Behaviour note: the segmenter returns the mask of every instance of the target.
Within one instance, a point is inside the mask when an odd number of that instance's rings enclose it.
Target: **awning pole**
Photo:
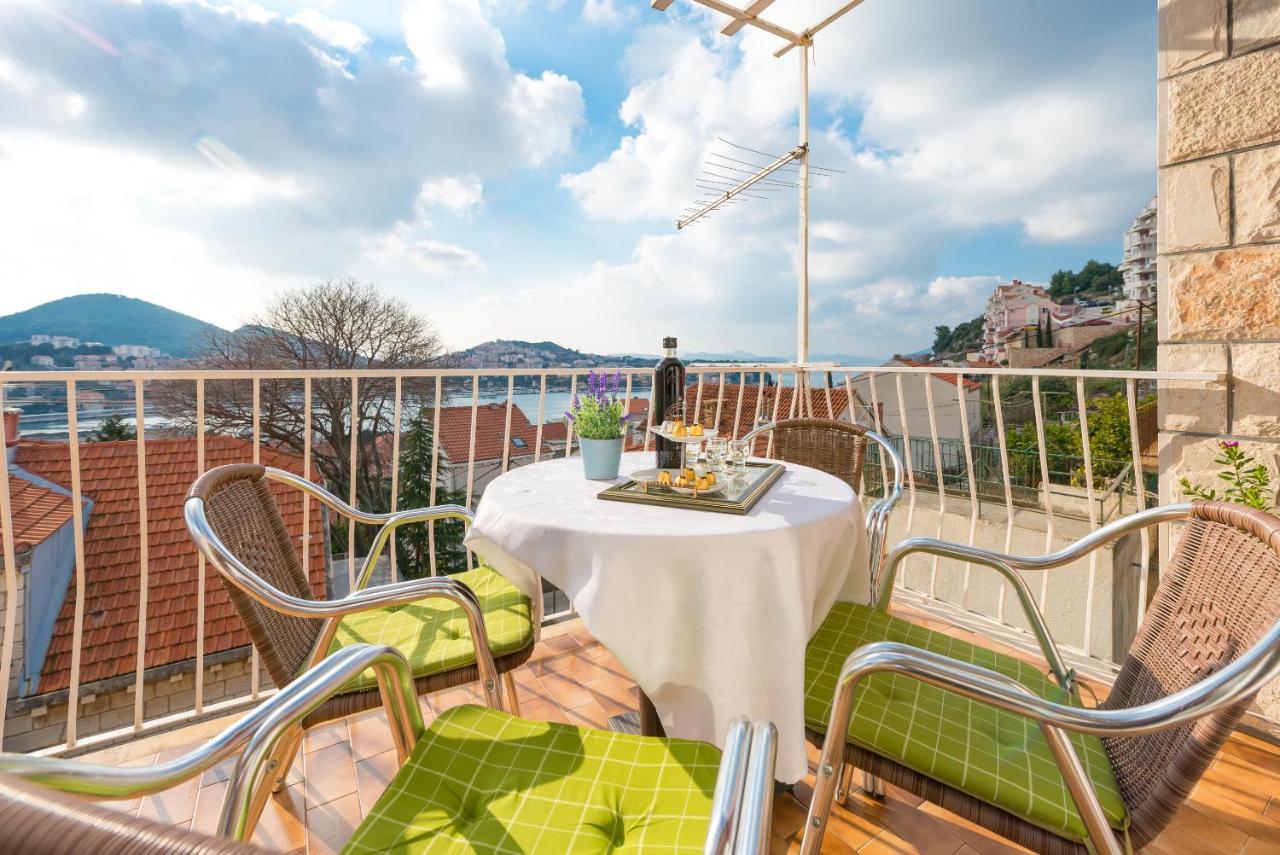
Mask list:
[[[802,152],[799,158],[799,240],[798,255],[797,362],[804,367],[809,361],[809,151],[808,147],[809,127],[808,105],[809,99],[808,67],[810,47],[806,44],[799,47],[800,69],[799,143],[798,147]],[[803,418],[811,404],[803,390],[807,388],[807,371],[797,375],[797,394],[801,394],[799,412]]]

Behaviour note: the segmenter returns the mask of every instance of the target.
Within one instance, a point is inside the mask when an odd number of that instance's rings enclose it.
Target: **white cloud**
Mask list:
[[[507,107],[519,130],[522,149],[530,164],[538,165],[555,155],[568,151],[574,131],[584,122],[585,105],[580,84],[565,76],[551,71],[544,71],[538,79],[521,74],[516,75],[512,81]]]
[[[358,26],[348,21],[331,18],[316,9],[307,9],[290,16],[289,21],[302,27],[331,46],[353,54],[363,49],[370,41],[368,34]]]
[[[613,27],[618,26],[625,22],[629,16],[619,9],[613,0],[585,0],[581,14],[582,19],[587,22],[598,26]]]
[[[483,183],[474,175],[468,176],[448,176],[423,182],[417,200],[417,208],[424,217],[430,208],[442,208],[457,216],[470,218],[483,200]]]
[[[1153,191],[1154,114],[1149,103],[1149,57],[1133,49],[1133,15],[1100,3],[1077,12],[1039,4],[1000,2],[982,8],[933,0],[864,5],[819,36],[811,67],[813,161],[844,173],[814,180],[810,266],[815,350],[908,351],[928,342],[935,322],[952,324],[974,316],[997,278],[1030,274],[993,266],[971,277],[952,277],[937,264],[948,247],[992,229],[1016,228],[1028,242],[1069,244],[1113,238],[1118,251],[1122,229]],[[642,233],[632,260],[599,268],[595,274],[605,289],[631,278],[644,245],[695,196],[694,180],[715,151],[739,155],[715,140],[720,137],[778,154],[794,146],[798,88],[794,52],[781,62],[771,56],[777,40],[747,28],[733,42],[715,34],[724,18],[668,14],[662,24],[638,32],[623,64],[632,84],[618,114],[629,130],[603,159],[560,180],[587,218],[629,224]],[[720,277],[727,291],[759,295],[765,282],[795,277],[796,209],[794,190],[784,189],[717,213],[712,232],[775,249],[759,267]],[[698,227],[672,237],[698,249],[683,256],[691,280],[714,276],[723,263]],[[818,0],[773,6],[779,23],[799,29],[823,15]],[[772,325],[767,350],[791,350],[793,321],[784,310]],[[1058,35],[1051,42],[1026,36],[1049,29]]]
[[[484,271],[484,266],[479,256],[470,250],[438,240],[419,237],[420,228],[411,224],[399,223],[388,233],[367,239],[364,246],[366,258],[385,272],[394,272],[407,266],[413,270],[435,277],[452,278]]]

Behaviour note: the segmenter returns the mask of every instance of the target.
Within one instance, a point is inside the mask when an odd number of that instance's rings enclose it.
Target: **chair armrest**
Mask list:
[[[290,486],[301,491],[336,512],[356,522],[381,526],[356,578],[355,590],[361,589],[367,586],[374,568],[394,530],[404,524],[425,522],[443,519],[460,519],[466,527],[474,521],[474,513],[466,507],[450,504],[400,511],[392,513],[370,513],[355,508],[322,487],[289,471],[267,466],[263,471],[266,478]]]
[[[775,726],[769,720],[757,721],[752,729],[751,749],[743,796],[743,802],[734,843],[734,855],[761,855],[770,851],[770,837],[775,787],[775,772],[778,734]]]
[[[129,798],[159,792],[194,777],[247,746],[235,766],[237,773],[262,775],[259,765],[267,756],[250,751],[265,740],[274,741],[369,667],[374,669],[393,732],[394,742],[403,762],[425,730],[408,662],[398,650],[384,645],[359,644],[343,649],[284,687],[217,736],[183,756],[149,767],[114,767],[67,759],[0,753],[0,771],[58,791],[102,799]],[[245,820],[236,814],[246,802],[232,803],[237,781],[234,773],[223,808],[224,819],[230,810],[232,819]]]
[[[394,532],[401,525],[419,523],[445,519],[456,519],[462,521],[465,529],[474,522],[475,516],[469,509],[459,505],[447,504],[402,511],[391,514],[378,531],[356,578],[355,590],[365,589],[371,579],[377,562]]]
[[[751,744],[751,727],[746,717],[738,716],[731,721],[727,729],[720,767],[717,774],[707,838],[704,848],[704,855],[726,855],[730,852],[741,806],[744,785],[748,769]]]
[[[1044,618],[1019,570],[1049,570],[1064,566],[1115,540],[1151,525],[1188,518],[1193,507],[1188,503],[1181,503],[1146,510],[1115,521],[1094,531],[1056,552],[1043,556],[1016,556],[932,538],[921,537],[904,540],[891,551],[884,564],[884,570],[874,595],[875,607],[886,612],[890,603],[899,566],[908,555],[919,553],[931,554],[986,566],[1001,574],[1012,587],[1037,639],[1043,653],[1060,685],[1069,689],[1074,678],[1052,638]]]

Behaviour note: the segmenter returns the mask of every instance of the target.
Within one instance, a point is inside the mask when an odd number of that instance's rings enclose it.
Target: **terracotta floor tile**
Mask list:
[[[612,676],[609,671],[602,667],[594,660],[579,650],[571,656],[560,673],[580,683],[586,682],[608,676]]]
[[[304,737],[304,751],[308,754],[331,745],[347,741],[348,737],[347,723],[345,719],[318,725],[307,730]]]
[[[256,828],[252,842],[266,849],[281,852],[304,852],[306,847],[305,802],[302,785],[296,783],[269,797]]]
[[[328,746],[307,755],[305,765],[304,793],[308,810],[312,808],[356,792],[356,779],[353,758],[350,745],[344,742]]]
[[[216,833],[218,821],[228,784],[225,779],[220,781],[216,781],[200,788],[197,794],[191,830],[211,835]]]
[[[196,796],[200,784],[198,776],[159,793],[143,797],[138,813],[140,817],[162,823],[182,827],[188,827],[194,812]]]
[[[566,722],[566,712],[563,708],[551,701],[539,699],[525,701],[521,711],[523,718],[534,721],[543,721]]]
[[[458,705],[471,703],[471,696],[465,687],[455,687],[430,695],[430,704],[439,711]]]
[[[542,685],[555,701],[568,710],[593,700],[591,692],[575,681],[557,673],[553,673],[539,677]]]
[[[306,822],[308,833],[308,855],[328,855],[339,852],[350,838],[361,821],[359,797],[353,793],[315,807],[308,806],[306,813]]]
[[[532,673],[539,677],[564,670],[578,654],[576,650],[556,652],[542,658],[529,661],[528,666]]]
[[[921,802],[916,809],[934,818],[945,825],[949,831],[963,841],[968,850],[977,852],[981,855],[1021,855],[1030,851],[1010,842],[979,826],[928,802]]]
[[[1240,855],[1280,855],[1280,845],[1275,843],[1255,838],[1250,838],[1246,844]]]
[[[601,705],[611,716],[637,709],[638,700],[636,688],[633,684],[611,675],[605,676],[585,683],[584,687],[591,693],[595,701]]]
[[[1161,851],[1181,855],[1208,855],[1208,853],[1239,852],[1248,840],[1248,835],[1219,821],[1208,817],[1195,809],[1185,807],[1176,813],[1169,825],[1151,846]]]
[[[348,719],[352,753],[356,760],[372,757],[394,748],[394,744],[389,723],[384,710],[379,709],[358,715]]]
[[[380,754],[358,761],[355,766],[357,785],[362,816],[367,816],[374,804],[401,768],[399,760],[394,750],[389,750]]]
[[[589,700],[588,702],[567,711],[565,715],[567,720],[570,724],[604,730],[608,730],[611,715],[598,703],[594,700]]]

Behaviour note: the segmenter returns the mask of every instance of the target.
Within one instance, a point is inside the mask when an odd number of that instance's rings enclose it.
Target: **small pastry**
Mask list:
[[[670,471],[663,470],[659,472],[657,481],[661,485],[670,486],[672,482],[672,477]]]
[[[689,429],[679,422],[673,429],[672,434],[675,437],[686,437],[689,433]]]
[[[697,490],[705,490],[709,488],[710,484],[707,478],[703,477],[696,480],[695,484]]]
[[[708,472],[704,475],[709,487],[710,486],[714,486],[717,482],[715,474],[712,472]]]
[[[673,430],[679,428],[685,427],[684,421],[681,419],[673,419],[672,424]]]
[[[695,424],[688,427],[688,436],[704,436],[704,431],[701,424]]]
[[[681,473],[681,478],[684,480],[693,480],[697,477],[695,472],[693,468],[684,468]]]

